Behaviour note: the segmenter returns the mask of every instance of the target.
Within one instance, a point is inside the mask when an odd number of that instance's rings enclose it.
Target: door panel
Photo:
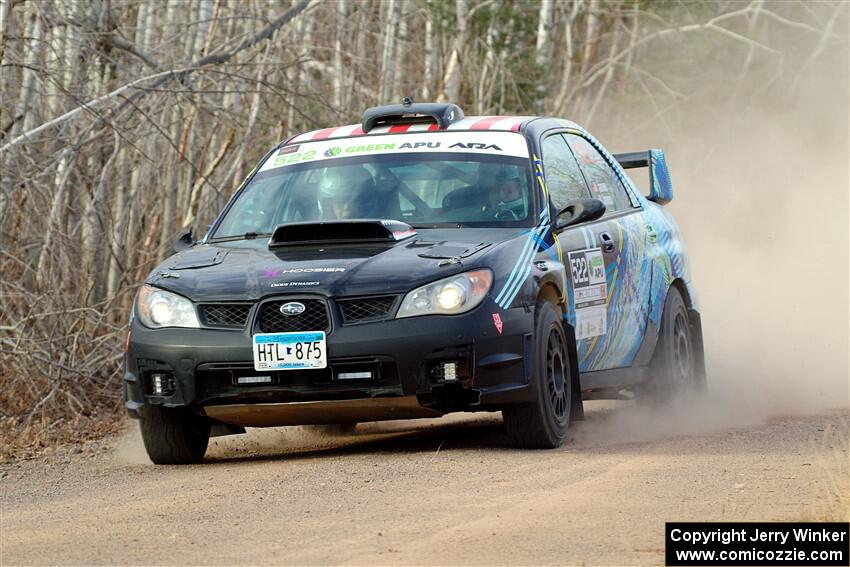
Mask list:
[[[607,332],[586,339],[583,348],[580,341],[580,365],[585,370],[598,370],[630,366],[642,342],[647,324],[652,272],[647,246],[651,245],[642,208],[632,206],[632,200],[608,161],[587,139],[567,133],[566,138],[588,183],[591,195],[606,203],[606,215],[596,223],[585,229],[591,233],[588,239],[601,249],[606,268],[607,302]]]
[[[629,323],[628,306],[624,302],[629,296],[618,292],[617,270],[623,256],[623,232],[615,222],[604,219],[565,230],[558,237],[567,274],[567,321],[575,328],[580,371],[596,370],[616,367],[623,357],[610,356],[608,349],[616,337],[622,336],[622,330]],[[563,134],[556,134],[545,139],[542,144],[546,180],[554,210],[558,210],[572,199],[591,197],[585,177]]]

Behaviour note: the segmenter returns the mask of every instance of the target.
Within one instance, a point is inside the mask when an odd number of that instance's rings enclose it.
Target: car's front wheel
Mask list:
[[[513,446],[521,448],[552,448],[560,446],[565,439],[570,420],[572,397],[570,366],[566,335],[563,330],[561,310],[550,302],[542,302],[537,305],[535,332],[534,379],[537,392],[535,402],[505,406],[502,411],[508,438]]]
[[[205,454],[209,440],[211,427],[208,421],[192,413],[185,408],[169,408],[156,405],[145,405],[140,412],[140,428],[145,448],[151,461],[156,464],[190,464],[200,462]]]

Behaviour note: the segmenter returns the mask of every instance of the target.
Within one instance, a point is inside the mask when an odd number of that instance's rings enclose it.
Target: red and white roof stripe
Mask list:
[[[450,125],[446,130],[451,131],[465,130],[478,131],[486,130],[497,131],[518,131],[522,123],[533,118],[520,116],[476,116],[465,118]],[[298,143],[335,138],[363,136],[367,134],[363,132],[360,123],[341,127],[320,129],[295,136],[287,143]],[[435,131],[439,130],[437,124],[433,123],[423,124],[399,124],[387,126],[380,126],[371,130],[368,135],[394,133]]]

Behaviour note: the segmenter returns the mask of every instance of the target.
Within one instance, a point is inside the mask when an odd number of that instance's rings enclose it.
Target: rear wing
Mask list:
[[[615,154],[614,157],[624,169],[649,167],[650,192],[648,199],[662,205],[669,203],[673,197],[672,186],[663,151],[659,149],[652,149],[644,151]]]

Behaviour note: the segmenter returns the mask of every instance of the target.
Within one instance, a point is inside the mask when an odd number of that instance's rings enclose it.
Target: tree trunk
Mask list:
[[[455,37],[443,79],[443,90],[439,98],[440,102],[459,102],[460,91],[463,68],[463,57],[467,39],[467,26],[468,0],[456,0],[455,4],[456,10],[456,24]]]
[[[334,73],[333,75],[334,105],[337,111],[342,111],[345,107],[347,98],[345,90],[345,69],[343,63],[344,24],[346,19],[347,7],[347,0],[337,0],[336,7],[336,35],[334,43],[334,59],[333,63]]]
[[[35,118],[35,113],[31,105],[35,91],[35,86],[39,76],[37,69],[40,67],[44,44],[43,40],[44,26],[39,3],[34,2],[29,3],[31,24],[28,34],[30,38],[28,54],[21,72],[21,86],[18,99],[18,103],[12,120],[14,121],[9,138],[14,138],[19,132],[26,131],[32,128]]]
[[[393,94],[393,88],[395,84],[396,69],[398,62],[396,56],[396,46],[400,15],[401,0],[386,0],[387,11],[386,22],[384,29],[384,43],[382,55],[380,76],[381,80],[380,99],[376,102],[379,104],[386,104],[390,101]]]
[[[540,7],[538,18],[538,24],[535,54],[536,52],[536,62],[540,75],[536,88],[535,105],[535,112],[539,114],[545,114],[545,95],[547,91],[547,78],[549,74],[551,63],[552,44],[550,32],[553,26],[553,0],[542,0]]]
[[[421,91],[424,100],[429,101],[435,96],[436,92],[435,82],[438,72],[439,50],[439,42],[436,34],[437,32],[433,4],[431,0],[426,4],[425,43],[425,55],[424,78]]]

